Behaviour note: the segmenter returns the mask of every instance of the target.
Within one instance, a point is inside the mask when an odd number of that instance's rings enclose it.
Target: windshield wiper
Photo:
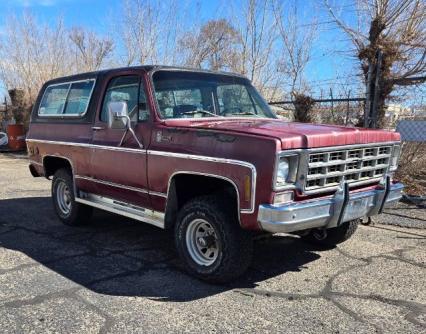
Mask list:
[[[247,112],[243,112],[231,113],[231,115],[250,115],[258,117],[262,117],[257,114],[253,112],[245,111]]]
[[[200,113],[214,116],[215,117],[225,117],[221,115],[218,115],[214,113],[204,110],[195,110],[191,111],[184,112],[181,114],[188,115],[194,115],[198,113]]]

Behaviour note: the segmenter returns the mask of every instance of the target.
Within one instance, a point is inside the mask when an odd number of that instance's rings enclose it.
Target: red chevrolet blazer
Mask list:
[[[190,273],[209,282],[226,282],[242,274],[251,262],[253,236],[262,233],[295,233],[312,242],[333,245],[347,240],[355,231],[360,220],[381,213],[384,207],[400,198],[403,185],[393,180],[400,150],[399,133],[386,131],[326,125],[292,123],[278,119],[247,78],[235,74],[159,66],[141,66],[87,73],[51,80],[43,85],[32,113],[27,142],[32,176],[52,178],[52,197],[56,213],[65,224],[76,225],[88,222],[94,207],[173,231],[178,252]]]

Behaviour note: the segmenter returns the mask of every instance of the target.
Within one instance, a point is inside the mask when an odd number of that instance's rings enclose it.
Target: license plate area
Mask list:
[[[345,211],[343,219],[344,223],[345,222],[366,216],[370,210],[373,204],[373,197],[366,197],[362,198],[359,198],[350,200],[347,205]]]

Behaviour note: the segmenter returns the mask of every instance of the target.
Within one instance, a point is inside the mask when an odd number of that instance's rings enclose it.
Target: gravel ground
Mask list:
[[[0,327],[2,333],[53,332],[68,333],[213,332],[362,333],[382,332],[391,333],[426,333],[426,246],[425,210],[411,205],[402,204],[390,209],[370,226],[361,226],[353,238],[333,249],[325,250],[316,249],[293,236],[279,235],[256,242],[254,261],[246,276],[227,286],[212,286],[193,279],[185,274],[173,248],[171,235],[153,227],[97,211],[92,225],[78,228],[63,226],[53,214],[50,197],[50,182],[44,179],[31,177],[24,156],[0,155]]]

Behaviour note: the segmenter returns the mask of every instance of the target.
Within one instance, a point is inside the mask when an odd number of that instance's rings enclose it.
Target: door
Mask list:
[[[141,74],[137,73],[128,73],[111,77],[107,85],[94,122],[92,139],[93,147],[91,162],[91,176],[96,184],[97,193],[102,196],[132,204],[146,208],[149,207],[149,200],[146,169],[147,161],[146,149],[150,135],[150,127],[147,120],[149,115],[146,99],[146,93]],[[142,146],[141,148],[129,131],[120,147],[119,144],[126,130],[108,128],[108,103],[114,102],[126,101],[132,128]]]

